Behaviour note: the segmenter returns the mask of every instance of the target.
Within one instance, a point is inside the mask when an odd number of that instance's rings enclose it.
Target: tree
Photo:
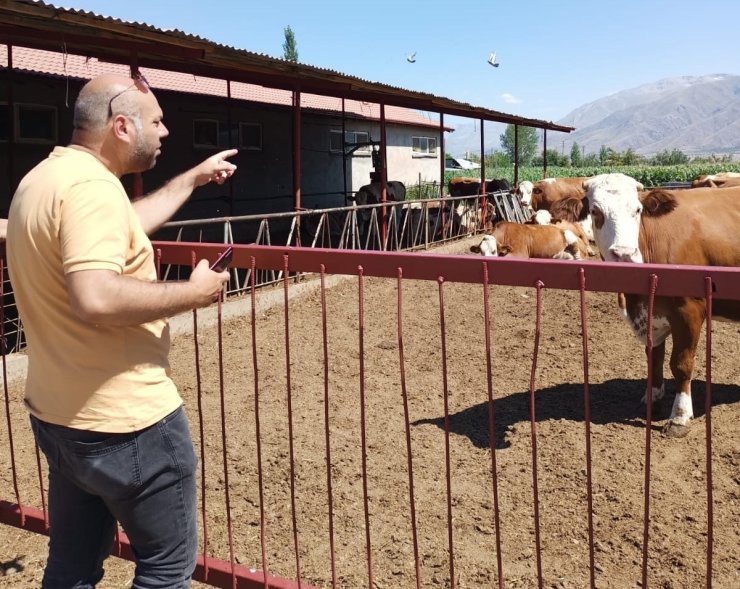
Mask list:
[[[599,153],[599,161],[601,165],[605,165],[607,162],[610,156],[611,149],[606,147],[605,145],[601,145],[601,147]]]
[[[582,166],[582,156],[581,149],[577,142],[574,142],[571,149],[570,156],[571,163],[573,167],[578,167]]]
[[[548,166],[557,167],[566,167],[570,165],[569,157],[561,153],[554,149],[547,149],[546,153]],[[539,167],[544,165],[544,160],[542,155],[536,155],[532,160],[530,165]]]
[[[298,53],[294,34],[289,24],[284,30],[285,40],[283,44],[284,59],[291,62],[296,63],[298,62]]]
[[[509,156],[504,152],[499,150],[495,150],[489,154],[485,155],[485,164],[486,168],[504,168],[508,167],[511,163]]]
[[[655,155],[652,159],[653,165],[676,165],[688,163],[689,157],[681,151],[677,149],[669,150],[667,149]]]
[[[531,127],[518,126],[518,141],[519,163],[524,166],[529,165],[537,151],[538,145],[538,139],[536,129]],[[509,124],[506,128],[504,133],[500,135],[500,141],[503,151],[507,153],[512,163],[515,158],[515,125]]]

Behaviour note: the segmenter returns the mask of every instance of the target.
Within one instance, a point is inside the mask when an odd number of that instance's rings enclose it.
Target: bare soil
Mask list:
[[[296,542],[302,581],[330,588],[332,576],[328,509],[325,417],[329,420],[334,545],[337,587],[368,587],[367,537],[371,545],[373,585],[379,588],[416,587],[405,426],[397,324],[397,282],[370,278],[363,284],[364,331],[360,331],[358,280],[349,278],[326,290],[328,407],[325,403],[322,298],[318,290],[289,302],[287,329],[281,288],[258,295],[277,297],[280,304],[258,313],[256,324],[260,442],[263,475],[266,559],[270,573],[296,578]],[[527,288],[491,287],[490,302],[495,451],[502,563],[506,588],[538,587],[533,484],[533,440],[536,452],[541,567],[545,588],[589,587],[586,439],[579,294],[545,289],[542,293],[542,326],[535,378],[536,438],[531,429],[529,382],[535,343],[536,292]],[[439,284],[407,281],[403,285],[403,345],[421,586],[446,587],[453,567],[456,587],[498,587],[488,414],[483,296],[480,286],[449,284],[443,286],[445,335],[442,339]],[[643,348],[618,315],[614,294],[587,294],[594,539],[597,588],[640,587],[643,545],[646,428],[644,407],[640,406],[646,370]],[[225,490],[229,500],[235,562],[261,569],[259,478],[257,472],[255,380],[250,319],[248,315],[223,322],[223,414],[220,396],[218,327],[199,323],[197,360],[192,337],[180,336],[174,339],[171,360],[174,376],[185,400],[197,446],[206,448],[202,465],[206,478],[208,552],[229,560]],[[672,389],[655,413],[651,440],[650,515],[648,554],[650,588],[693,589],[706,586],[707,506],[704,396],[705,354],[703,343],[697,354],[694,394],[695,418],[687,438],[666,438],[659,433],[672,404]],[[740,588],[740,332],[737,324],[715,322],[713,336],[712,458],[714,506],[713,588]],[[0,587],[38,587],[45,558],[45,538],[0,525],[0,567],[22,569],[0,579]],[[20,385],[10,390],[15,449],[24,504],[39,505],[33,447],[22,407]],[[111,558],[101,587],[129,587],[134,565]],[[447,385],[452,533],[448,536],[445,418],[445,381]],[[0,498],[14,500],[7,450],[0,459]],[[365,527],[361,414],[365,424],[369,535]],[[224,426],[229,467],[223,470],[221,422]],[[291,497],[290,455],[295,461],[294,501]],[[286,334],[290,341],[289,380],[286,368]],[[297,535],[293,535],[292,503],[296,510]],[[199,433],[199,415],[206,424],[203,440]],[[7,448],[7,432],[2,428],[0,446]],[[442,344],[448,361],[443,371]],[[455,557],[450,567],[449,544]]]

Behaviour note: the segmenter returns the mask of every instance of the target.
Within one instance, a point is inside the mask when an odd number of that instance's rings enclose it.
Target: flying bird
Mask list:
[[[500,63],[496,62],[496,52],[492,52],[489,56],[488,61],[489,64],[494,67],[499,67]]]
[[[407,56],[407,60],[409,63],[413,63],[417,60],[415,60],[416,52],[413,52]]]

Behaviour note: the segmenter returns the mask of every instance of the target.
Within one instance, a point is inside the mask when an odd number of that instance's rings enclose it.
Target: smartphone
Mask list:
[[[233,255],[233,247],[229,246],[225,251],[221,253],[214,263],[210,267],[210,269],[217,272],[221,272],[225,270],[228,266],[232,259]]]

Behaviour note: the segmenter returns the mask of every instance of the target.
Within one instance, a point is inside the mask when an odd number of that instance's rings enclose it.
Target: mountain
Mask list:
[[[575,141],[586,153],[598,153],[603,144],[620,152],[630,148],[643,155],[652,155],[664,150],[678,149],[689,155],[740,153],[740,76],[723,74],[669,78],[618,92],[578,107],[556,122],[577,128],[571,134],[548,132],[548,145],[568,153]],[[479,123],[463,123],[445,137],[445,150],[456,155],[469,151],[480,152]],[[503,131],[504,125],[486,124],[485,150],[500,149],[499,136]]]
[[[619,92],[579,107],[557,122],[577,128],[570,134],[548,133],[548,142],[560,146],[565,139],[565,150],[567,154],[575,141],[588,153],[598,153],[602,144],[622,152],[630,148],[643,155],[651,155],[667,149],[678,149],[690,155],[740,152],[740,76],[717,74],[708,76],[671,78]]]

